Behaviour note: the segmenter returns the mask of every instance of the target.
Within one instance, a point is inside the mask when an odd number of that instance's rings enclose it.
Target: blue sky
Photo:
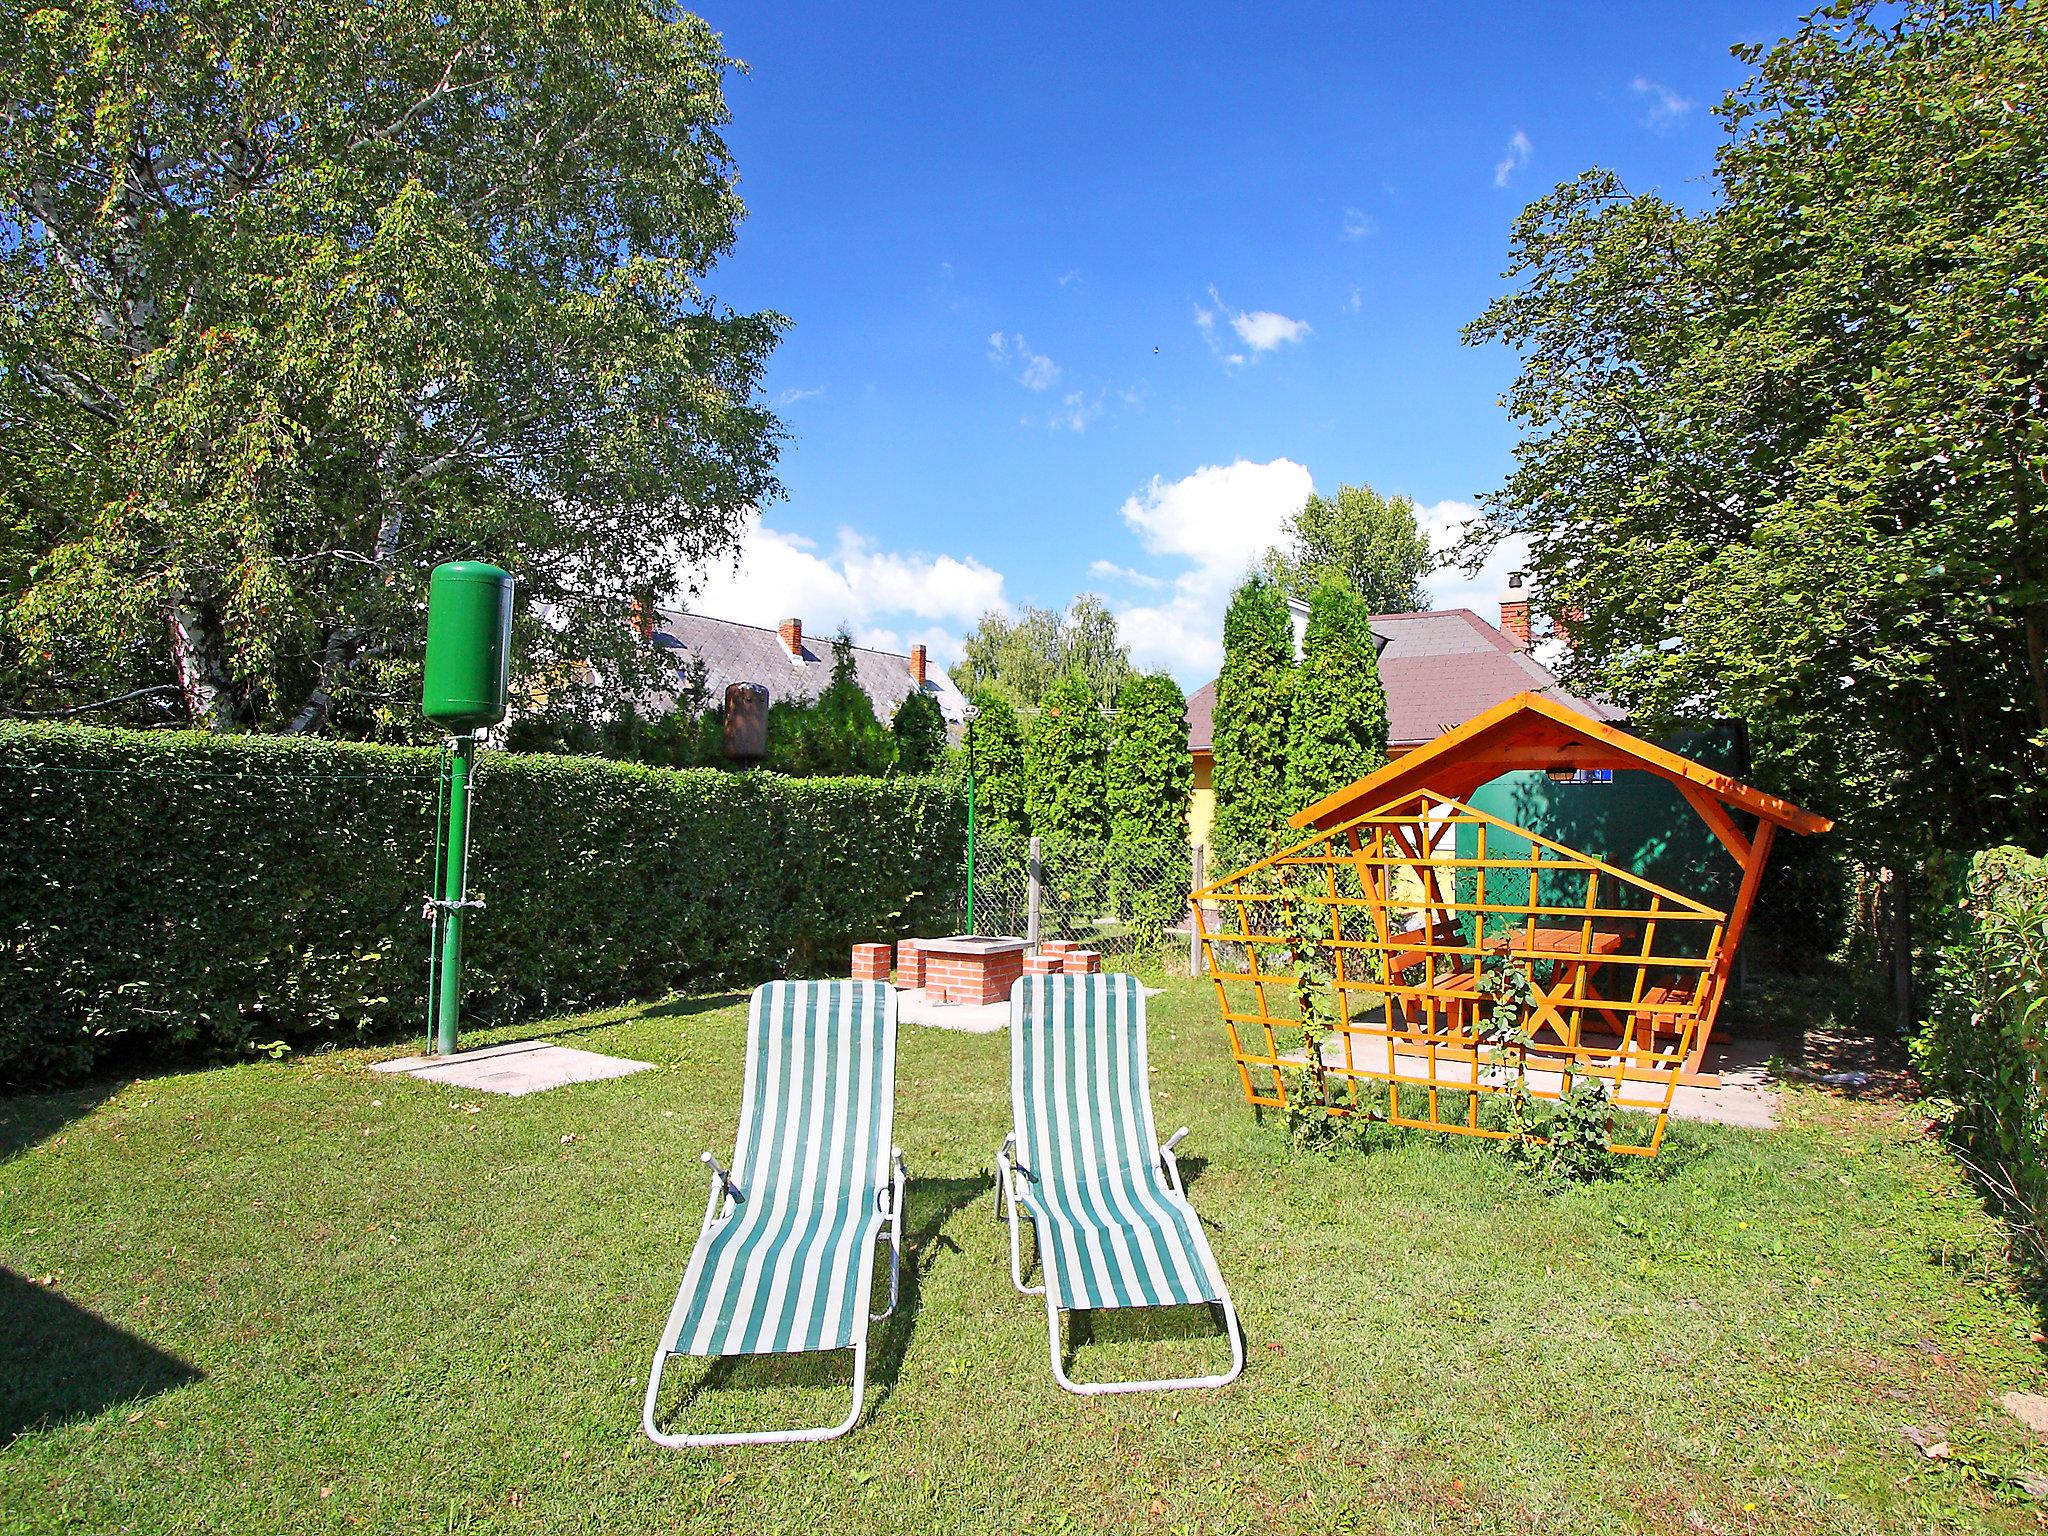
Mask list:
[[[1118,613],[1137,659],[1196,685],[1214,674],[1227,592],[1307,492],[1361,482],[1414,497],[1443,535],[1509,470],[1513,427],[1496,402],[1514,371],[1509,353],[1460,345],[1459,328],[1499,292],[1513,217],[1554,182],[1604,163],[1635,187],[1701,203],[1720,131],[1709,109],[1744,73],[1729,46],[1783,35],[1798,6],[1706,3],[1551,6],[974,7],[710,6],[704,12],[750,72],[730,83],[730,138],[751,216],[709,286],[724,303],[782,311],[792,322],[767,379],[789,431],[780,469],[787,494],[764,508],[735,567],[701,573],[700,610],[763,625],[794,614],[815,634],[848,624],[860,641],[896,648],[921,639],[949,660],[980,612],[1101,594]],[[1474,581],[1449,571],[1430,583],[1437,602],[1492,613],[1510,550]]]

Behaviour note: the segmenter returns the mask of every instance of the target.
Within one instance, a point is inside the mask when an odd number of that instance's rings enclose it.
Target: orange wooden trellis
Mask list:
[[[1401,1125],[1487,1136],[1523,1134],[1481,1107],[1492,1096],[1555,1101],[1586,1080],[1598,1081],[1615,1112],[1609,1131],[1613,1150],[1655,1154],[1676,1085],[1697,1075],[1776,828],[1824,832],[1832,823],[1550,700],[1524,693],[1295,816],[1309,838],[1193,893],[1196,926],[1248,1101],[1284,1106],[1291,1077],[1338,1083],[1378,1090],[1337,1097]],[[1524,769],[1641,768],[1671,780],[1743,870],[1734,905],[1726,912],[1475,809],[1460,799],[1502,772]],[[1497,997],[1509,970],[1525,979],[1528,999],[1505,1029]],[[1756,818],[1746,832],[1735,813]]]

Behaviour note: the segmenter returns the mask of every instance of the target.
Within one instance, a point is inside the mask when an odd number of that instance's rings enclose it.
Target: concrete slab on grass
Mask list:
[[[371,1071],[404,1074],[471,1090],[520,1096],[570,1084],[616,1078],[652,1068],[653,1064],[557,1046],[545,1041],[529,1041],[461,1051],[449,1056],[417,1056],[373,1064]]]
[[[931,1000],[924,989],[910,989],[898,993],[898,1018],[900,1023],[909,1023],[979,1034],[993,1033],[1007,1026],[1010,1011],[1007,1001],[981,1005],[943,1003]]]
[[[1733,1040],[1713,1042],[1705,1068],[1720,1075],[1720,1088],[1678,1085],[1673,1092],[1668,1115],[1675,1119],[1763,1130],[1776,1128],[1779,1100],[1766,1065],[1768,1043]],[[1328,1066],[1378,1073],[1388,1072],[1389,1041],[1374,1037],[1353,1037],[1351,1061],[1345,1060],[1345,1036],[1334,1031],[1323,1039],[1323,1057]],[[1624,1109],[1651,1110],[1662,1099],[1663,1081],[1626,1083],[1619,1102]],[[1400,1074],[1411,1083],[1427,1080],[1433,1067],[1427,1052],[1405,1046],[1394,1051]],[[1470,1083],[1473,1069],[1456,1060],[1438,1060],[1434,1065],[1438,1086],[1453,1089]],[[1531,1070],[1529,1086],[1539,1094],[1554,1095],[1562,1091],[1563,1077],[1555,1071]],[[1509,1080],[1505,1068],[1481,1068],[1482,1079],[1500,1087]],[[1298,1065],[1306,1061],[1305,1050],[1281,1054],[1283,1064]]]

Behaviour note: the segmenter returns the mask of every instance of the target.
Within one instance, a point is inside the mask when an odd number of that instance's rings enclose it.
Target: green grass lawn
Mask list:
[[[991,1157],[1007,1126],[1007,1040],[904,1027],[896,1130],[912,1169],[905,1307],[876,1333],[867,1419],[830,1445],[676,1454],[646,1443],[636,1421],[646,1367],[703,1207],[702,1149],[729,1152],[737,1110],[745,1005],[726,997],[558,1021],[551,1038],[659,1063],[657,1071],[510,1101],[374,1074],[362,1052],[153,1078],[81,1094],[0,1101],[0,1531],[1457,1531],[1891,1532],[2040,1530],[2043,1519],[2011,1480],[2048,1462],[1995,1404],[2002,1390],[2048,1390],[2034,1318],[2007,1269],[1999,1227],[1905,1111],[1796,1093],[1776,1134],[1675,1125],[1663,1155],[1602,1184],[1550,1194],[1507,1168],[1496,1147],[1394,1134],[1371,1152],[1300,1158],[1243,1104],[1204,989],[1179,981],[1151,1007],[1160,1129],[1191,1124],[1183,1166],[1243,1315],[1250,1361],[1238,1384],[1218,1392],[1078,1400],[1051,1382],[1040,1303],[1009,1289],[1003,1232],[990,1218]],[[678,1366],[670,1399],[696,1424],[836,1419],[849,1356],[814,1365]],[[1213,1367],[1224,1347],[1201,1318],[1120,1314],[1083,1333],[1077,1371]],[[1904,1425],[1945,1435],[1955,1455],[1928,1462],[1901,1440]]]

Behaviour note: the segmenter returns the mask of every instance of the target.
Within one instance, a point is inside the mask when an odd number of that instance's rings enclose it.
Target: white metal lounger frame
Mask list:
[[[653,1360],[643,1404],[642,1429],[652,1441],[669,1449],[829,1441],[844,1435],[858,1422],[864,1405],[868,1340],[865,1328],[854,1346],[851,1410],[840,1422],[829,1426],[783,1430],[698,1434],[661,1432],[655,1425],[655,1410],[666,1366],[673,1355],[692,1300],[687,1284],[677,1294]],[[877,1235],[877,1242],[887,1240],[890,1251],[889,1305],[881,1311],[866,1313],[870,1324],[891,1317],[899,1300],[902,1228],[907,1176],[901,1148],[891,1145],[889,1184],[877,1192],[878,1205],[887,1219],[886,1229]],[[727,1221],[748,1197],[729,1171],[707,1150],[699,1160],[712,1171],[711,1187],[697,1237],[700,1244],[718,1222]],[[858,1307],[865,1312],[871,1297],[872,1263],[863,1268],[857,1291]],[[748,1092],[743,1095],[741,1128],[743,1135],[753,1107],[751,1073]]]
[[[1182,1125],[1167,1141],[1156,1145],[1156,1154],[1168,1185],[1168,1195],[1187,1216],[1192,1237],[1200,1247],[1218,1294],[1210,1300],[1222,1310],[1231,1347],[1230,1369],[1216,1375],[1097,1383],[1077,1383],[1068,1376],[1061,1358],[1060,1312],[1067,1309],[1060,1298],[1055,1266],[1040,1262],[1044,1283],[1033,1287],[1024,1281],[1019,1216],[1035,1223],[1019,1181],[1035,1176],[1015,1160],[1017,1133],[1013,1128],[997,1153],[996,1215],[1008,1219],[1011,1278],[1018,1293],[1045,1298],[1051,1370],[1059,1386],[1080,1396],[1222,1387],[1236,1380],[1244,1366],[1244,1349],[1238,1316],[1201,1230],[1199,1218],[1185,1194],[1174,1149],[1190,1132]],[[1141,993],[1137,1050],[1137,1082],[1148,1083],[1146,1043]],[[1024,981],[1014,987],[1010,1006],[1013,1046],[1022,1023]],[[1147,1141],[1154,1134],[1148,1091],[1143,1096]]]

